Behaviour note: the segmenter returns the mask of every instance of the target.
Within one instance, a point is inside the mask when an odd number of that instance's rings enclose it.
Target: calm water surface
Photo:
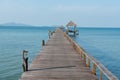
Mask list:
[[[40,50],[41,46],[41,41],[44,40],[48,41],[48,30],[52,30],[54,29],[49,27],[37,28],[13,28],[5,27],[7,28],[0,27],[0,80],[17,80],[20,78],[22,71],[22,65],[21,51],[24,49],[29,51],[29,64],[35,56]],[[90,54],[98,60],[103,64],[113,73],[120,79],[120,65],[119,60],[120,62],[120,29],[118,28],[114,29],[116,28],[79,28],[79,35],[73,39],[81,46]]]
[[[41,42],[42,40],[46,40],[47,42],[48,36],[48,30],[53,30],[53,28],[48,28],[50,27],[44,28],[46,27],[42,28],[31,28],[33,27],[29,28],[8,28],[10,27],[2,28],[4,27],[0,28],[0,80],[18,80],[20,78],[22,71],[22,60],[21,53],[23,49],[28,50],[29,52],[29,64],[31,61],[40,50],[41,46]]]

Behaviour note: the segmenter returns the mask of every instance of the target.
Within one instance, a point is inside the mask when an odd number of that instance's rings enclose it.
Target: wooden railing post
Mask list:
[[[23,69],[24,73],[26,71],[28,71],[28,57],[25,57],[25,53],[29,53],[27,52],[29,51],[23,50],[22,55],[23,62],[22,67],[23,65]]]
[[[42,46],[45,46],[45,40],[42,40]]]
[[[76,30],[74,30],[74,38],[76,35]]]
[[[92,72],[95,76],[96,74],[96,65],[97,64],[93,63]]]
[[[86,63],[86,56],[87,55],[83,54],[85,65]]]
[[[51,36],[51,31],[49,30],[48,34],[49,36],[49,40]]]
[[[100,80],[102,80],[102,73],[103,73],[100,69]]]
[[[90,58],[88,58],[87,67],[90,67]]]
[[[68,30],[66,30],[66,34],[68,35]]]
[[[82,59],[82,51],[80,49],[80,56]]]
[[[48,33],[49,37],[50,40],[51,36],[56,32],[54,31],[50,31],[49,29]]]
[[[53,33],[51,30],[51,35],[52,37]]]

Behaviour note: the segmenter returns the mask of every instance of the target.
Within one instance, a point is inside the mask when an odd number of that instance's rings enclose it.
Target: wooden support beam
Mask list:
[[[28,57],[25,57],[25,53],[29,53],[27,52],[29,51],[23,50],[22,54],[23,64],[22,65],[24,73],[26,71],[28,71]]]
[[[83,56],[85,64],[86,64],[86,55],[84,53]]]
[[[97,67],[95,63],[94,62],[92,68],[92,72],[95,76],[96,74],[96,67]]]
[[[50,30],[48,32],[49,38],[50,40],[51,35],[51,31]]]
[[[87,67],[90,67],[90,58],[88,58],[87,65]]]
[[[42,46],[45,46],[45,40],[42,40]]]
[[[102,75],[103,73],[100,69],[100,80],[102,80]]]

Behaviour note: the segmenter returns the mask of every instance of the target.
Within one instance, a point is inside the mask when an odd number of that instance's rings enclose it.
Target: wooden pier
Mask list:
[[[104,74],[109,78],[107,79],[114,80],[119,80],[111,73],[102,65],[102,69],[101,66],[101,64],[97,61],[96,61],[90,56],[86,54],[82,48],[78,47],[78,45],[62,31],[59,29],[57,29],[53,34],[48,41],[42,48],[40,52],[35,58],[30,65],[27,71],[23,73],[20,80],[98,80],[97,76],[95,75],[96,73],[96,68],[98,67],[100,70],[101,75],[100,76],[100,80],[102,80],[102,73],[106,73]],[[90,62],[93,63],[92,70],[90,70]]]

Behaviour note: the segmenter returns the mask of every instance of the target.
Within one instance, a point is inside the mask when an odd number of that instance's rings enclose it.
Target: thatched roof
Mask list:
[[[71,21],[65,26],[69,27],[67,26],[72,26],[76,27],[76,24],[72,21]]]

